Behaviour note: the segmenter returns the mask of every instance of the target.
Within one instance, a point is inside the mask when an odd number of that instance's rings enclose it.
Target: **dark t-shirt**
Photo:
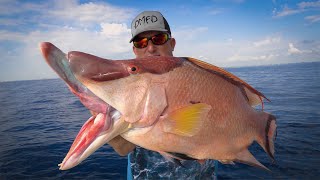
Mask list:
[[[216,179],[215,172],[215,160],[208,160],[203,164],[201,164],[197,161],[193,160],[189,160],[181,161],[182,166],[177,163],[172,162],[164,158],[163,156],[156,152],[150,151],[140,147],[138,147],[128,156],[129,160],[133,179]]]

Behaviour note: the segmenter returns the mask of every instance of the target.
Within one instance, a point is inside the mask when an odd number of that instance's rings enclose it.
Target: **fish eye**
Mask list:
[[[137,66],[133,65],[129,66],[128,67],[128,72],[131,74],[137,74],[139,69]]]

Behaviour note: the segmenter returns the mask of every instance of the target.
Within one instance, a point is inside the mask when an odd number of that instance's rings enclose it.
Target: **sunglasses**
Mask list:
[[[133,40],[133,43],[134,47],[138,48],[141,49],[139,48],[144,48],[148,46],[148,43],[150,39],[154,45],[162,45],[166,43],[170,38],[169,34],[163,33],[161,33],[150,37],[138,37]]]

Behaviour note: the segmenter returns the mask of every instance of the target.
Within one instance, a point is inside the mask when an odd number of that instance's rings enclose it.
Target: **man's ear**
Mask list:
[[[132,48],[135,55],[137,55],[136,50],[136,49],[133,45]]]
[[[175,38],[171,38],[170,44],[172,48],[172,50],[173,52],[176,44],[176,42]]]

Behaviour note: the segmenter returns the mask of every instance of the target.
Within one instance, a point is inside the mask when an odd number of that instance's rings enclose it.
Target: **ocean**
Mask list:
[[[57,165],[61,162],[68,151],[75,137],[83,124],[90,116],[89,112],[69,90],[62,80],[58,79],[37,80],[6,82],[0,82],[0,179],[108,179],[126,179],[127,157],[120,157],[108,145],[104,146],[75,168],[65,171],[60,171]],[[272,172],[269,172],[243,164],[230,165],[218,164],[218,179],[318,179],[320,163],[320,61],[311,63],[302,63],[252,67],[230,68],[226,69],[246,81],[267,96],[272,102],[265,102],[265,111],[271,113],[276,116],[278,129],[275,144],[275,161],[274,165],[260,146],[255,143],[249,148],[253,155]]]

